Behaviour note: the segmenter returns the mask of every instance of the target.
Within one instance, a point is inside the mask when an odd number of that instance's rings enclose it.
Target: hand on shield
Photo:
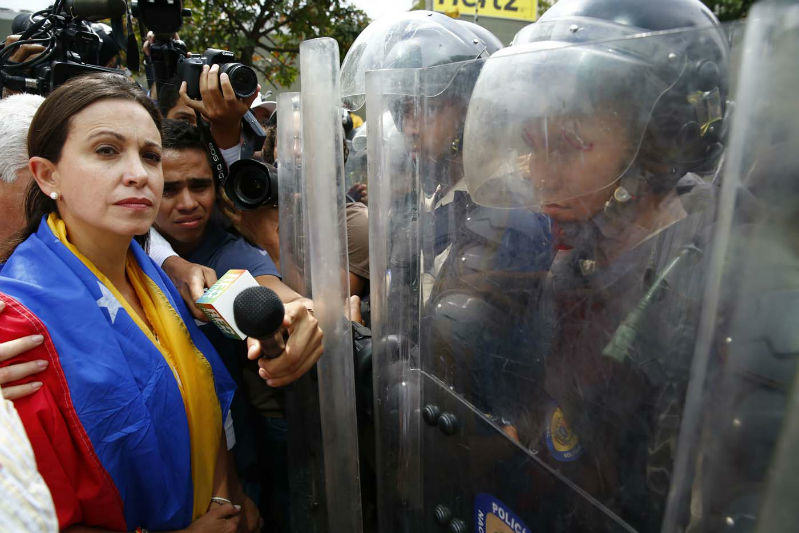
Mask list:
[[[248,359],[258,359],[259,375],[272,387],[279,387],[292,383],[307,372],[318,360],[322,353],[322,342],[323,334],[313,313],[310,300],[298,300],[285,304],[285,314],[282,327],[288,335],[284,352],[277,357],[270,359],[261,356],[262,345],[257,339],[248,338]]]

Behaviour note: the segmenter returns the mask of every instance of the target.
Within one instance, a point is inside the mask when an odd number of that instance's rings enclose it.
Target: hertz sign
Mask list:
[[[534,22],[536,20],[537,12],[537,0],[433,0],[434,10],[456,18],[462,15],[477,15]]]

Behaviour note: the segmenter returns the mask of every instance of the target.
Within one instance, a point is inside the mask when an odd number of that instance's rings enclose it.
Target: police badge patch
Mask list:
[[[553,405],[548,412],[545,434],[545,438],[547,446],[553,458],[562,462],[567,462],[575,460],[581,456],[583,452],[578,436],[573,432],[568,423],[563,412],[559,406]]]
[[[530,533],[530,531],[524,523],[501,501],[489,494],[485,493],[479,493],[475,499],[474,514],[474,531],[477,533]]]

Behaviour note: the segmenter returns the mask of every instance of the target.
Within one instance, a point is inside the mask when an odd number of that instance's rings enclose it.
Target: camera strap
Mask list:
[[[210,129],[210,125],[202,119],[200,113],[195,111],[200,129],[204,145],[205,145],[208,159],[217,184],[223,185],[228,177],[228,169],[220,150],[213,139]]]
[[[266,136],[265,132],[262,127],[258,122],[251,110],[248,110],[242,118],[242,130],[244,141],[242,146],[241,159],[252,158],[255,152],[261,149],[264,143]]]

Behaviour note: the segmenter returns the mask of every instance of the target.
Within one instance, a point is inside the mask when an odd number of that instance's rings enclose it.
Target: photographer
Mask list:
[[[347,194],[345,208],[350,295],[363,299],[369,294],[369,264],[368,209],[365,204],[368,200],[365,184],[355,184]],[[279,212],[276,206],[265,205],[254,209],[238,210],[228,198],[223,197],[220,208],[236,229],[245,239],[268,252],[275,263],[279,265]],[[261,156],[266,163],[272,165],[276,165],[277,137],[276,112],[273,112],[265,131],[266,135]],[[350,151],[345,140],[343,144],[343,159],[347,162]],[[354,320],[360,322],[360,306]]]
[[[114,33],[111,27],[97,21],[111,19],[118,32],[122,32],[122,19],[127,10],[126,2],[118,0],[103,2],[77,2],[69,0],[56,0],[53,4],[32,14],[23,13],[14,18],[11,29],[13,34],[6,39],[0,50],[0,82],[4,95],[19,92],[26,92],[46,95],[71,78],[90,73],[119,71],[119,53],[123,45],[125,36]],[[137,69],[139,59],[135,59],[133,69]],[[133,25],[129,18],[128,23],[129,30]]]
[[[186,104],[180,96],[179,89],[181,81],[176,77],[171,80],[162,84],[157,90],[157,104],[162,114],[165,119],[183,120],[193,125],[197,126],[197,119],[194,110]]]

